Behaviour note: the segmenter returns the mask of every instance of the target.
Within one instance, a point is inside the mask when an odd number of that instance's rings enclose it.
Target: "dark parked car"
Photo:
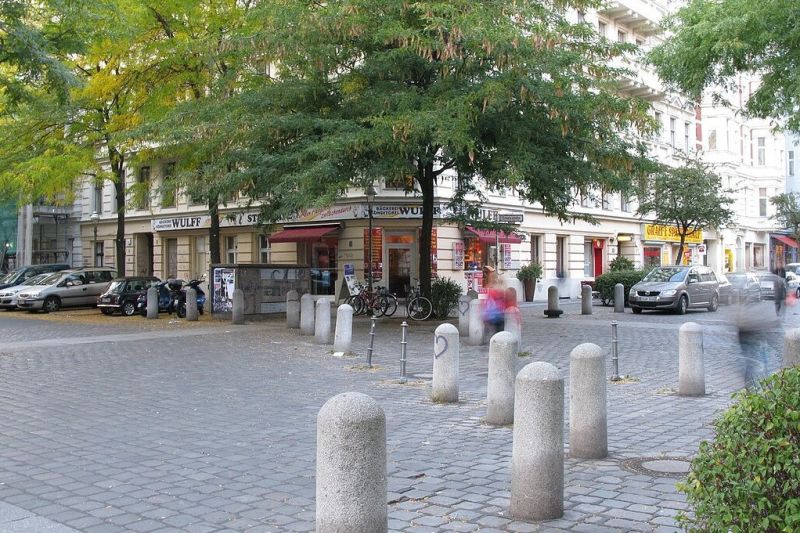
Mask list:
[[[156,284],[160,281],[157,277],[147,276],[143,277],[139,276],[118,278],[113,280],[106,291],[97,298],[97,305],[103,314],[110,315],[119,310],[124,316],[133,316],[136,312],[136,304],[138,296],[150,287]]]
[[[713,270],[704,266],[677,266],[656,267],[651,271],[639,282],[634,285],[629,292],[629,301],[632,311],[638,314],[644,309],[661,309],[672,310],[682,315],[690,308],[706,308],[710,311],[717,311],[719,302],[719,283]]]
[[[70,269],[70,265],[63,263],[57,263],[53,264],[43,264],[20,267],[12,271],[0,278],[0,289],[19,285],[34,276],[44,273],[51,273],[60,271]]]
[[[726,275],[730,283],[729,300],[724,300],[728,303],[739,302],[757,302],[761,300],[761,287],[758,279],[752,272],[732,272]],[[722,290],[721,292],[721,300],[722,298]]]

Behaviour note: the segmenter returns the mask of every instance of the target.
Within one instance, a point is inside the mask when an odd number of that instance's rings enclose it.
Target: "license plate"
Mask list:
[[[111,298],[109,297],[105,297],[100,300],[104,303],[107,303],[111,301]]]
[[[640,300],[646,302],[651,302],[656,300],[656,297],[650,296],[644,296],[640,297]]]

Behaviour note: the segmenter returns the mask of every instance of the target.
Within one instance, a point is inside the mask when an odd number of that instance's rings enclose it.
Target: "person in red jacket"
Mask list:
[[[503,286],[496,277],[495,269],[489,265],[484,268],[484,285],[487,289],[487,297],[484,301],[483,310],[483,318],[485,325],[485,334],[490,337],[495,333],[499,332],[504,330],[505,322],[506,292]]]

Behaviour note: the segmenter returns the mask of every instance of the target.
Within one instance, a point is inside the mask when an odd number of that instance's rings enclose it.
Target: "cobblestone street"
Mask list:
[[[432,368],[433,331],[440,322],[409,325],[408,384],[398,385],[401,317],[378,322],[373,370],[364,368],[369,320],[355,319],[353,357],[334,358],[330,346],[319,346],[278,320],[237,326],[205,320],[201,324],[171,323],[162,315],[157,328],[140,317],[96,317],[84,323],[10,313],[0,315],[0,531],[140,531],[314,531],[316,414],[325,401],[343,391],[359,391],[374,397],[386,411],[389,488],[389,530],[411,532],[456,531],[675,531],[674,516],[687,506],[674,484],[681,478],[660,475],[638,466],[643,458],[691,458],[701,440],[711,437],[713,417],[730,402],[731,394],[743,386],[746,365],[729,322],[733,309],[724,307],[717,313],[619,315],[596,304],[592,316],[580,316],[580,303],[569,302],[561,319],[544,319],[540,304],[523,307],[523,339],[518,368],[538,359],[552,363],[564,372],[569,405],[569,353],[578,343],[594,342],[610,355],[611,320],[619,320],[620,373],[631,378],[608,386],[609,458],[598,461],[566,459],[565,517],[538,523],[518,522],[509,517],[512,428],[485,426],[488,347],[461,346],[459,405],[434,405],[427,396]],[[676,396],[678,327],[687,320],[701,323],[705,332],[706,396],[694,399]],[[769,369],[779,366],[784,333],[775,331]],[[800,317],[792,308],[784,320],[784,327],[797,327]],[[773,313],[772,302],[763,302],[754,312]]]

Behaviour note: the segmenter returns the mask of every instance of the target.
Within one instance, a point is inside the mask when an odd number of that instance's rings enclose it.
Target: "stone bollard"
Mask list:
[[[482,311],[481,301],[478,299],[474,299],[470,301],[469,318],[469,331],[468,344],[475,346],[482,345],[484,342],[484,333],[485,327],[481,311]]]
[[[368,396],[357,392],[347,392],[330,398],[320,410],[317,419],[316,488],[316,533],[369,532],[383,533],[388,530],[387,508],[386,443],[386,424],[384,411],[375,400]]]
[[[146,316],[147,319],[157,319],[159,314],[158,304],[159,296],[158,289],[155,287],[150,287],[147,291]]]
[[[589,459],[602,459],[608,455],[607,421],[607,399],[604,355],[600,347],[590,342],[575,347],[570,354],[570,411],[569,415],[570,425],[569,452],[571,457]]]
[[[786,331],[784,338],[784,345],[782,367],[787,368],[800,365],[800,328],[794,328]]]
[[[504,331],[513,334],[518,344],[521,345],[521,336],[522,332],[521,315],[519,308],[515,306],[507,307],[504,312]]]
[[[692,322],[687,322],[680,327],[679,332],[679,396],[701,396],[705,394],[705,377],[703,357],[703,330],[699,324]]]
[[[335,332],[334,337],[334,352],[338,352],[347,353],[351,351],[352,340],[353,308],[347,304],[342,304],[337,308]]]
[[[625,303],[625,295],[624,286],[621,282],[614,285],[614,313],[624,313]]]
[[[300,299],[300,327],[301,335],[314,335],[315,329],[314,325],[315,317],[315,305],[313,295],[306,293]]]
[[[286,318],[287,322],[287,328],[292,329],[296,329],[300,327],[300,298],[298,292],[295,290],[289,290],[286,296],[287,304]]]
[[[244,295],[242,289],[235,289],[233,295],[232,320],[232,324],[240,325],[244,324]]]
[[[457,328],[453,324],[445,323],[437,327],[435,331],[434,346],[433,376],[431,398],[435,403],[453,403],[458,402],[459,386],[459,362],[460,340]]]
[[[315,328],[315,342],[318,344],[331,344],[331,302],[328,298],[324,297],[316,301]]]
[[[186,300],[185,304],[186,316],[187,321],[197,321],[199,317],[197,302],[197,292],[194,288],[190,287],[186,290]]]
[[[556,285],[551,285],[548,289],[548,307],[543,313],[549,318],[557,318],[564,312],[559,309],[559,302],[558,289]]]
[[[554,366],[545,362],[535,362],[527,365],[517,374],[515,388],[514,421],[513,433],[510,512],[515,519],[540,520],[555,519],[563,516],[564,466],[564,444],[563,440],[564,424],[564,379]]]
[[[519,348],[518,339],[513,333],[505,331],[495,334],[490,341],[488,369],[487,404],[487,414],[485,420],[487,424],[500,426],[514,423],[514,383],[517,357]]]
[[[458,328],[460,336],[469,336],[469,320],[470,316],[469,314],[471,298],[468,296],[464,295],[459,297],[458,302]]]
[[[581,292],[581,313],[584,315],[592,315],[592,287],[588,285],[582,285]]]

